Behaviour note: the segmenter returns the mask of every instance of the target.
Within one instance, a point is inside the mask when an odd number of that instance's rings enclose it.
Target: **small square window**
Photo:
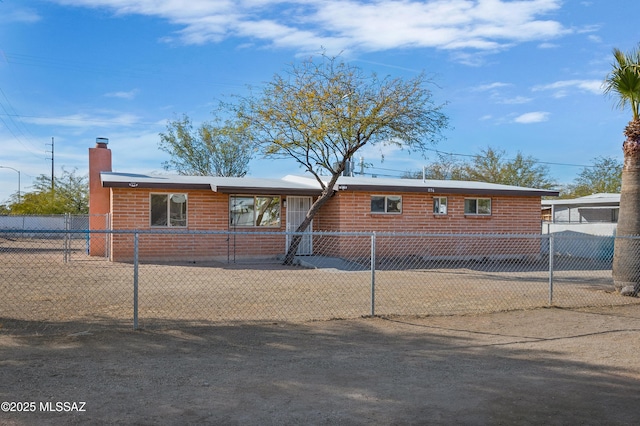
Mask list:
[[[280,219],[281,205],[279,196],[242,196],[232,195],[230,198],[230,213],[229,215],[230,225],[234,227],[280,227]]]
[[[371,212],[374,213],[384,213],[385,211],[385,197],[383,196],[371,196]]]
[[[386,197],[386,206],[387,208],[386,212],[389,213],[400,213],[401,211],[401,197],[399,196],[390,196]]]
[[[465,215],[491,215],[491,198],[470,198],[464,200],[464,211]]]
[[[187,194],[150,194],[150,222],[151,226],[160,227],[187,227]]]
[[[447,213],[447,197],[434,197],[433,200],[433,213],[439,215],[446,215]]]
[[[371,196],[371,212],[374,213],[400,214],[402,211],[402,196]]]

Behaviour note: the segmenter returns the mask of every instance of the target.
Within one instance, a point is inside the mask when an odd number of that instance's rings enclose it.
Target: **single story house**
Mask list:
[[[111,150],[107,148],[108,140],[99,138],[95,148],[89,148],[90,212],[92,219],[91,229],[155,231],[239,231],[256,235],[233,242],[234,255],[250,256],[269,252],[274,255],[285,253],[289,243],[287,232],[294,232],[321,191],[319,183],[313,177],[288,175],[281,179],[266,179],[246,177],[176,176],[112,172]],[[557,196],[559,192],[553,191],[477,182],[437,180],[388,179],[342,176],[337,182],[335,195],[316,213],[309,231],[419,233],[448,234],[540,234],[540,205],[542,196]],[[140,260],[201,260],[217,258],[228,255],[231,243],[205,235],[198,238],[187,234],[173,235],[160,232],[144,236],[139,245]],[[367,239],[355,243],[353,238],[332,244],[314,244],[312,239],[303,240],[298,255],[313,254],[343,256],[357,252],[368,255],[371,249]],[[133,258],[132,235],[114,233],[106,249],[98,234],[90,243],[90,254],[105,255],[105,250],[113,261],[127,261]],[[459,242],[443,241],[432,253],[416,252],[410,243],[378,248],[378,253],[399,256],[411,255],[445,257],[473,251],[470,246],[461,247]],[[507,243],[495,249],[497,256],[510,254],[511,247]],[[529,251],[539,254],[539,245]]]

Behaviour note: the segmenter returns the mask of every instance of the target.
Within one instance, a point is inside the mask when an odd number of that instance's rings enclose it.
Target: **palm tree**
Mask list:
[[[624,110],[629,105],[632,112],[632,119],[625,128],[624,133],[626,138],[622,146],[624,158],[622,176],[619,218],[614,248],[613,269],[613,277],[615,288],[619,291],[626,287],[633,286],[633,295],[637,295],[640,290],[640,227],[640,117],[639,113],[640,99],[640,45],[627,55],[618,49],[613,50],[614,59],[613,69],[607,76],[604,83],[604,93],[617,97],[617,106]]]

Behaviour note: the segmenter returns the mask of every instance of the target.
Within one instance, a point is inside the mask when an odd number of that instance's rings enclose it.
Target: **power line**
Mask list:
[[[9,129],[14,138],[21,144],[33,155],[38,157],[41,156],[33,151],[38,144],[34,142],[38,139],[31,131],[22,120],[18,120],[18,124],[13,118],[13,116],[18,116],[18,113],[4,90],[0,87],[0,91],[9,109],[8,111],[3,102],[0,102],[1,107],[7,114],[8,119],[24,137],[25,141],[29,143],[30,147],[25,144],[14,132]],[[14,80],[19,81],[21,80],[15,77],[16,74],[5,54],[5,52],[0,50],[0,54],[4,59],[7,65],[9,72],[14,76]],[[14,86],[21,91],[20,83]],[[5,121],[0,118],[1,121],[8,127]],[[29,135],[25,134],[24,129]]]
[[[402,178],[409,170],[401,170],[377,167],[370,165],[365,168],[372,170],[379,170],[387,172],[399,173],[400,175],[393,174],[395,175],[388,174],[368,172],[362,174],[390,177]],[[562,163],[539,161],[534,159],[534,163],[538,164],[551,165],[573,167],[592,168],[597,166],[591,165],[586,165],[567,163]],[[485,158],[487,157],[477,154],[467,154],[453,153],[439,150],[435,149],[428,149],[428,148],[424,150],[447,155],[474,158],[478,157]]]
[[[547,162],[534,159],[534,162],[538,164],[555,165],[561,166],[582,167],[595,167],[592,165],[586,165],[566,163]],[[452,153],[438,150],[436,149],[430,149],[426,148],[425,150],[447,155],[469,157],[473,158],[478,157],[486,158],[486,156],[467,154]]]
[[[29,151],[32,155],[39,156],[32,149],[32,147],[27,146],[23,140],[16,132],[16,131],[20,133],[24,138],[29,139],[25,134],[20,127],[12,117],[20,117],[9,113],[6,108],[4,103],[0,102],[0,106],[5,113],[5,114],[0,113],[0,120],[4,125],[5,128],[9,131],[16,141]],[[15,112],[15,110],[9,101],[4,92],[0,87],[0,92],[3,96],[7,102],[10,108]],[[3,119],[2,116],[8,117],[9,121],[12,125],[11,127],[8,122]]]

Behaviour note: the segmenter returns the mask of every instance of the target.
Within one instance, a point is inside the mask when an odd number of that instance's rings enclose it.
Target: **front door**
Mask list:
[[[295,232],[299,225],[304,221],[306,214],[312,206],[312,197],[292,196],[287,196],[286,227],[287,232]],[[313,254],[312,235],[311,236],[313,222],[312,221],[304,233],[309,233],[309,235],[303,235],[302,240],[299,246],[296,255],[309,255]],[[287,251],[288,250],[292,236],[287,233],[286,244]]]

